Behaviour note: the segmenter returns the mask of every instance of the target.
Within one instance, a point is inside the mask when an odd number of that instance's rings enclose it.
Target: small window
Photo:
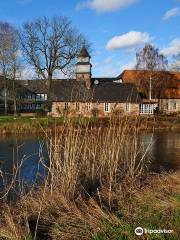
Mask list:
[[[36,110],[37,110],[41,109],[41,104],[36,104]]]
[[[173,110],[176,110],[177,109],[177,105],[175,101],[173,104]]]
[[[40,96],[41,100],[44,100],[42,101],[47,100],[47,94],[41,94]]]
[[[166,109],[169,110],[169,103],[166,103]]]
[[[76,104],[76,111],[79,112],[80,110],[80,103],[78,101]]]
[[[64,110],[68,110],[69,106],[68,102],[65,102],[64,106]]]
[[[47,100],[47,94],[44,94],[44,100]]]
[[[40,100],[41,98],[41,94],[37,94],[36,97],[37,100]]]
[[[87,111],[91,111],[91,103],[87,103],[86,107]]]
[[[125,110],[126,112],[130,112],[130,104],[128,103],[126,103]]]
[[[106,113],[110,112],[110,103],[105,103],[104,106],[104,110]]]
[[[140,113],[143,114],[153,114],[154,112],[154,108],[152,104],[141,104],[140,109]]]

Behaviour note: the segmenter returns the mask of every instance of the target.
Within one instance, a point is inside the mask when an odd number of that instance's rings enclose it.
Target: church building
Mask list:
[[[69,80],[53,80],[53,96],[52,109],[49,115],[56,117],[66,114],[73,116],[97,116],[102,117],[120,113],[125,114],[135,115],[139,115],[140,109],[140,105],[142,101],[140,96],[137,90],[135,85],[131,83],[121,83],[115,78],[92,78],[92,74],[91,72],[92,66],[90,60],[91,58],[86,48],[83,47],[78,57],[78,60],[76,66],[76,78]]]

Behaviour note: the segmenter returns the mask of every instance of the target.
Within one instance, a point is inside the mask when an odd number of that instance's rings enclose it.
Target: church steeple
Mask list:
[[[84,47],[83,47],[80,52],[78,56],[78,61],[76,65],[76,80],[79,81],[84,81],[88,90],[91,86],[91,68],[92,66],[90,62],[90,58],[91,58],[86,48]]]
[[[81,49],[81,50],[78,56],[80,58],[91,58],[85,46]]]

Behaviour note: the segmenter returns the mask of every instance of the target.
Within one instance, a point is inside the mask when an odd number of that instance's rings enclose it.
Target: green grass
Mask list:
[[[72,117],[64,116],[55,118],[51,117],[41,116],[32,117],[26,116],[17,116],[17,117],[9,115],[10,116],[0,116],[0,133],[6,134],[6,133],[10,134],[19,133],[29,133],[31,129],[33,133],[34,132],[41,132],[47,128],[54,128],[55,124],[58,126],[60,126],[64,124],[73,124],[74,126],[79,125],[83,127],[87,126],[88,125],[102,125],[106,126],[110,119],[108,118],[83,117],[82,116],[78,117]],[[141,116],[143,117],[139,117],[139,127],[141,130],[154,129],[175,129],[180,128],[180,123],[178,118],[156,117],[156,119],[152,118],[148,118]],[[133,117],[129,117],[129,124],[132,125],[136,122],[135,118],[132,116]]]
[[[115,240],[130,240],[135,239],[135,235],[134,231],[136,227],[140,226],[144,228],[153,230],[158,229],[167,229],[167,230],[171,229],[175,231],[177,230],[178,231],[173,234],[147,234],[143,236],[148,236],[148,240],[179,240],[179,234],[178,230],[180,221],[180,210],[174,210],[169,216],[165,215],[161,212],[155,212],[152,214],[146,212],[142,213],[141,214],[139,222],[135,223],[126,222],[122,222],[122,225],[117,226],[109,225],[104,225],[105,230],[103,232],[96,235],[91,239],[94,240],[110,240],[108,239]],[[143,219],[141,219],[142,214],[143,215]],[[148,215],[152,215],[149,218]]]
[[[106,226],[106,230],[102,233],[98,234],[91,239],[94,240],[106,240],[110,239],[115,240],[130,240],[135,238],[135,236],[134,231],[136,227],[140,226],[144,228],[152,230],[159,229],[167,229],[167,230],[171,229],[175,231],[177,230],[178,231],[173,234],[149,234],[147,235],[149,240],[179,240],[179,234],[178,230],[180,222],[180,210],[176,209],[169,215],[164,214],[161,212],[154,212],[151,214],[148,212],[141,213],[140,219],[143,214],[143,218],[139,220],[140,221],[135,224],[126,222],[119,226]]]
[[[130,201],[127,201],[128,204],[121,209],[123,217],[119,219],[122,221],[120,225],[115,225],[107,223],[103,223],[104,227],[104,230],[92,237],[92,240],[131,240],[136,239],[134,231],[136,227],[140,227],[152,230],[164,229],[169,230],[174,230],[174,234],[155,234],[155,233],[143,235],[146,238],[141,238],[139,239],[158,240],[179,240],[180,232],[180,197],[179,193],[174,195],[172,195],[170,199],[167,199],[167,206],[157,207],[155,203],[159,200],[157,198],[155,202],[148,201],[146,202],[140,202],[135,198]],[[131,210],[127,214],[127,205],[129,205]],[[133,208],[135,213],[135,218],[133,215]],[[174,204],[171,207],[171,201]]]
[[[30,233],[28,233],[23,240],[33,240],[33,238]]]
[[[55,118],[51,117],[26,117],[4,116],[0,116],[0,124],[3,123],[15,123],[22,122],[29,123],[36,122],[41,124],[54,123],[56,122],[57,123],[71,122],[72,123],[80,123],[84,124],[91,123],[96,121],[96,118],[80,117],[73,117],[69,118],[65,117],[59,117]]]
[[[96,119],[94,118],[76,117],[72,118],[62,117],[57,118],[47,117],[24,117],[4,116],[0,116],[0,134],[9,134],[28,133],[32,131],[33,132],[41,132],[45,130],[47,130],[47,128],[54,128],[56,124],[56,126],[60,126],[66,123],[67,124],[79,125],[83,126],[87,126],[88,124],[92,124],[96,122]]]

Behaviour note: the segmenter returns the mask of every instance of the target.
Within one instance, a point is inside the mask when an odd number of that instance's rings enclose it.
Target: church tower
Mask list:
[[[79,55],[78,56],[78,61],[76,65],[76,80],[79,81],[84,81],[86,85],[87,88],[90,89],[92,81],[91,80],[91,70],[92,66],[90,62],[90,58],[91,58],[86,48],[84,46],[81,50]]]

